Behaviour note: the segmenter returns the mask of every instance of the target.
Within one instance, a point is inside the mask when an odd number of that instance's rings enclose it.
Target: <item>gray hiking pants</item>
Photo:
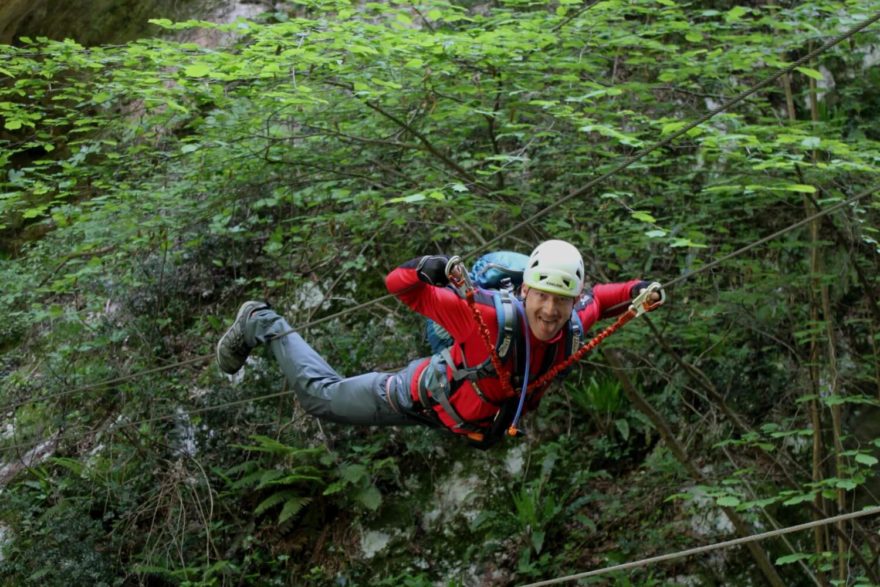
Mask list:
[[[267,343],[304,410],[308,413],[321,419],[341,423],[363,425],[409,425],[421,423],[418,418],[413,417],[413,403],[408,389],[413,370],[422,360],[414,361],[398,373],[385,373],[373,372],[346,378],[341,377],[298,333],[291,333],[279,338],[274,337],[292,330],[286,320],[270,308],[255,311],[248,319],[245,328],[245,338],[250,343]],[[393,394],[390,403],[388,394]]]

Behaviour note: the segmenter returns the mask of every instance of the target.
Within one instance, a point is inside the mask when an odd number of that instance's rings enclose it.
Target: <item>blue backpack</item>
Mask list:
[[[509,251],[498,251],[484,254],[474,264],[469,273],[471,279],[475,286],[488,290],[512,293],[519,289],[523,282],[523,274],[528,262],[529,257],[523,254]],[[426,319],[426,335],[433,354],[439,353],[453,344],[453,339],[445,329],[430,319]]]

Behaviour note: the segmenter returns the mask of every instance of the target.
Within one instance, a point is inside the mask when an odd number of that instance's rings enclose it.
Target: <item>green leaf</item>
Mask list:
[[[730,495],[726,495],[717,499],[716,502],[719,506],[724,507],[735,507],[739,505],[741,501],[738,497]]]
[[[680,130],[685,127],[688,123],[684,121],[677,121],[671,123],[665,124],[661,129],[661,136],[672,134]]]
[[[814,186],[802,184],[791,184],[784,186],[785,190],[794,192],[803,193],[816,193],[817,190]]]
[[[685,247],[692,248],[706,248],[707,245],[693,242],[691,239],[685,238],[675,238],[670,244],[669,246],[675,248],[681,248]]]
[[[652,224],[656,223],[656,219],[650,214],[646,212],[642,211],[633,211],[631,214],[632,218],[635,220],[647,223]]]
[[[296,497],[286,501],[278,519],[278,523],[280,524],[285,522],[300,512],[302,508],[309,504],[312,500],[310,497]]]
[[[855,455],[855,460],[860,463],[868,466],[872,466],[878,464],[878,459],[871,455],[864,453],[859,453]]]
[[[368,509],[374,511],[378,509],[382,502],[382,496],[376,485],[371,485],[354,495],[354,499]]]
[[[346,483],[342,481],[337,481],[327,486],[323,492],[323,495],[331,495],[337,493],[341,491],[346,487]]]
[[[412,203],[422,201],[426,199],[425,194],[421,193],[416,193],[408,196],[393,198],[387,201],[390,203]]]
[[[615,427],[620,434],[621,438],[625,441],[629,440],[630,434],[630,428],[629,423],[625,418],[620,418],[615,420]]]
[[[796,505],[805,502],[814,500],[815,493],[811,492],[812,493],[799,494],[795,495],[783,502],[783,505]]]
[[[531,542],[536,554],[540,554],[542,549],[545,538],[545,532],[540,530],[536,530],[532,532],[531,538]]]
[[[254,515],[259,515],[274,506],[296,496],[296,493],[292,491],[280,491],[272,494],[257,505],[257,506],[254,510]]]
[[[740,20],[742,16],[746,14],[750,11],[747,7],[737,6],[727,12],[724,18],[726,22],[731,23]]]
[[[823,74],[819,71],[811,68],[805,67],[796,67],[795,69],[806,76],[818,81],[822,81],[824,78]]]
[[[776,565],[784,565],[794,563],[802,560],[809,559],[811,555],[804,553],[795,553],[793,554],[787,555],[777,558],[775,562]]]
[[[696,31],[691,31],[685,35],[685,39],[690,42],[697,43],[703,41],[704,37],[702,34]]]
[[[204,63],[195,63],[188,66],[184,69],[184,73],[187,77],[191,77],[198,78],[207,76],[211,73],[213,69],[211,65]]]
[[[370,46],[357,44],[348,44],[348,50],[353,53],[363,55],[378,55],[379,51]]]
[[[49,204],[46,204],[38,206],[29,208],[22,213],[22,217],[26,219],[32,219],[37,218],[43,215],[49,207]]]
[[[834,482],[834,487],[838,489],[842,489],[846,491],[851,491],[857,488],[861,484],[852,479],[836,479]]]
[[[363,464],[351,464],[343,466],[340,472],[340,476],[346,481],[351,484],[355,484],[368,476],[368,470]]]

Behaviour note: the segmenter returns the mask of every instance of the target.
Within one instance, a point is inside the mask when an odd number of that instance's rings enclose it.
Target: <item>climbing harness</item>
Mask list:
[[[615,323],[606,328],[595,337],[567,357],[563,362],[550,368],[533,382],[529,382],[531,352],[528,324],[522,304],[518,299],[512,297],[512,302],[517,312],[517,319],[521,322],[525,343],[525,369],[517,409],[507,430],[507,435],[516,436],[521,432],[517,427],[527,397],[538,392],[561,374],[568,371],[579,360],[622,326],[634,318],[654,310],[663,304],[666,298],[665,293],[660,283],[655,282],[645,287],[632,302],[628,310],[619,316]],[[491,334],[476,303],[476,291],[460,256],[453,256],[446,265],[446,272],[452,286],[466,301],[477,324],[482,339],[489,353],[489,360],[502,387],[508,397],[513,397],[517,395],[511,383],[511,376],[497,347],[491,340]],[[453,368],[453,376],[455,379],[456,368],[449,354],[447,364]],[[659,293],[660,299],[654,302],[650,301],[651,293]]]

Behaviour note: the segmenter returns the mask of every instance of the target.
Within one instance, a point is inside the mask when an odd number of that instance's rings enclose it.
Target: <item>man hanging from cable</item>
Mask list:
[[[306,412],[324,420],[357,425],[395,425],[422,424],[443,428],[468,437],[475,446],[487,449],[506,435],[516,435],[518,422],[523,413],[536,409],[549,384],[566,373],[572,364],[613,331],[611,327],[582,347],[583,334],[599,319],[618,316],[614,329],[636,315],[659,306],[664,300],[659,284],[639,280],[596,285],[586,294],[584,264],[578,249],[563,240],[549,240],[536,247],[527,261],[519,294],[474,289],[458,258],[430,255],[412,259],[386,275],[386,288],[406,305],[442,326],[452,336],[453,344],[439,353],[415,360],[398,373],[368,373],[344,379],[293,330],[285,320],[264,302],[246,301],[239,310],[236,319],[217,344],[216,354],[220,370],[231,375],[239,370],[255,346],[267,343]]]

